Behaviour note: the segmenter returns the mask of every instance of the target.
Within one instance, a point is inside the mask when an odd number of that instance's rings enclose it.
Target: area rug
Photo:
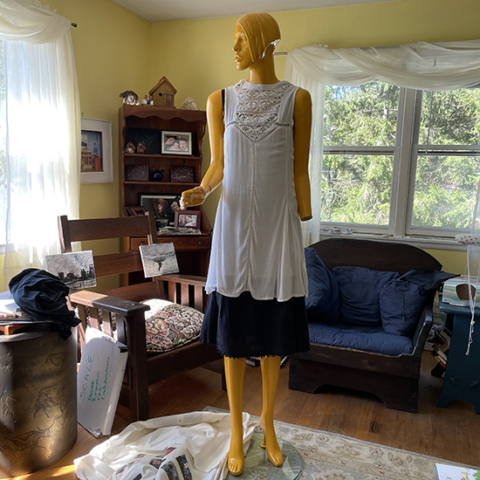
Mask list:
[[[437,480],[435,464],[440,463],[458,465],[454,463],[432,457],[355,439],[341,435],[307,428],[276,421],[275,426],[277,437],[284,439],[296,448],[303,459],[304,467],[298,480]],[[259,418],[252,416],[252,420],[257,423],[254,431],[261,432]],[[261,475],[251,480],[268,480]],[[225,411],[207,406],[210,411]]]

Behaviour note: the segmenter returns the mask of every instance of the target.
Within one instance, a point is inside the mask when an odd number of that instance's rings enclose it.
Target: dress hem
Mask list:
[[[206,286],[205,290],[208,295],[212,294],[215,291],[223,296],[231,298],[236,298],[240,297],[242,293],[248,292],[255,300],[262,301],[275,300],[279,302],[288,302],[291,298],[308,297],[308,291],[303,293],[293,294],[291,296],[284,298],[279,298],[275,296],[271,296],[263,297],[257,296],[250,290],[246,288],[242,289],[239,293],[228,293],[217,288],[218,287],[213,287],[207,288]]]

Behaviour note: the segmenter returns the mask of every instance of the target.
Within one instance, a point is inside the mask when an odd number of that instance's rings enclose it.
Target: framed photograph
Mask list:
[[[56,276],[72,290],[87,288],[96,286],[96,279],[92,251],[87,251],[59,254],[45,256],[46,266],[46,270],[50,273]]]
[[[192,155],[192,132],[166,131],[161,131],[161,153],[171,155]]]
[[[194,183],[194,167],[188,166],[171,166],[171,183]]]
[[[81,184],[94,183],[106,183],[113,182],[112,149],[112,139],[111,122],[107,121],[87,118],[81,118]]]
[[[177,228],[189,228],[200,229],[201,219],[201,211],[187,210],[177,210],[175,213],[175,222],[174,226]]]
[[[161,275],[166,275],[180,272],[179,269],[173,243],[157,243],[159,244],[145,245],[140,245],[140,253],[144,271],[145,277],[149,278]]]
[[[142,206],[134,206],[132,207],[126,207],[128,213],[132,216],[144,216],[146,215],[146,211],[144,207]]]
[[[174,222],[175,218],[175,212],[180,209],[180,203],[181,195],[175,195],[153,194],[147,193],[139,193],[139,205],[145,208],[145,210],[154,213],[156,220],[165,220],[165,225],[169,222]]]

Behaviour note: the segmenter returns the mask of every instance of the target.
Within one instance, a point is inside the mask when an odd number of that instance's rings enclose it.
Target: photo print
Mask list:
[[[145,277],[149,278],[157,276],[178,273],[179,269],[173,243],[158,243],[160,244],[144,245],[140,245],[140,252],[144,270]]]
[[[96,279],[92,251],[85,251],[45,256],[46,262],[46,270],[56,276],[72,290],[87,288],[96,286]]]
[[[103,154],[102,131],[91,131],[81,130],[81,172],[104,172],[103,159]]]

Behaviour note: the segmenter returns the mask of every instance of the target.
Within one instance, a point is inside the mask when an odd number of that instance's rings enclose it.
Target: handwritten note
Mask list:
[[[110,434],[125,369],[127,356],[125,346],[95,329],[88,328],[86,334],[86,340],[83,348],[80,368],[78,372],[78,421],[95,436],[106,435]]]

